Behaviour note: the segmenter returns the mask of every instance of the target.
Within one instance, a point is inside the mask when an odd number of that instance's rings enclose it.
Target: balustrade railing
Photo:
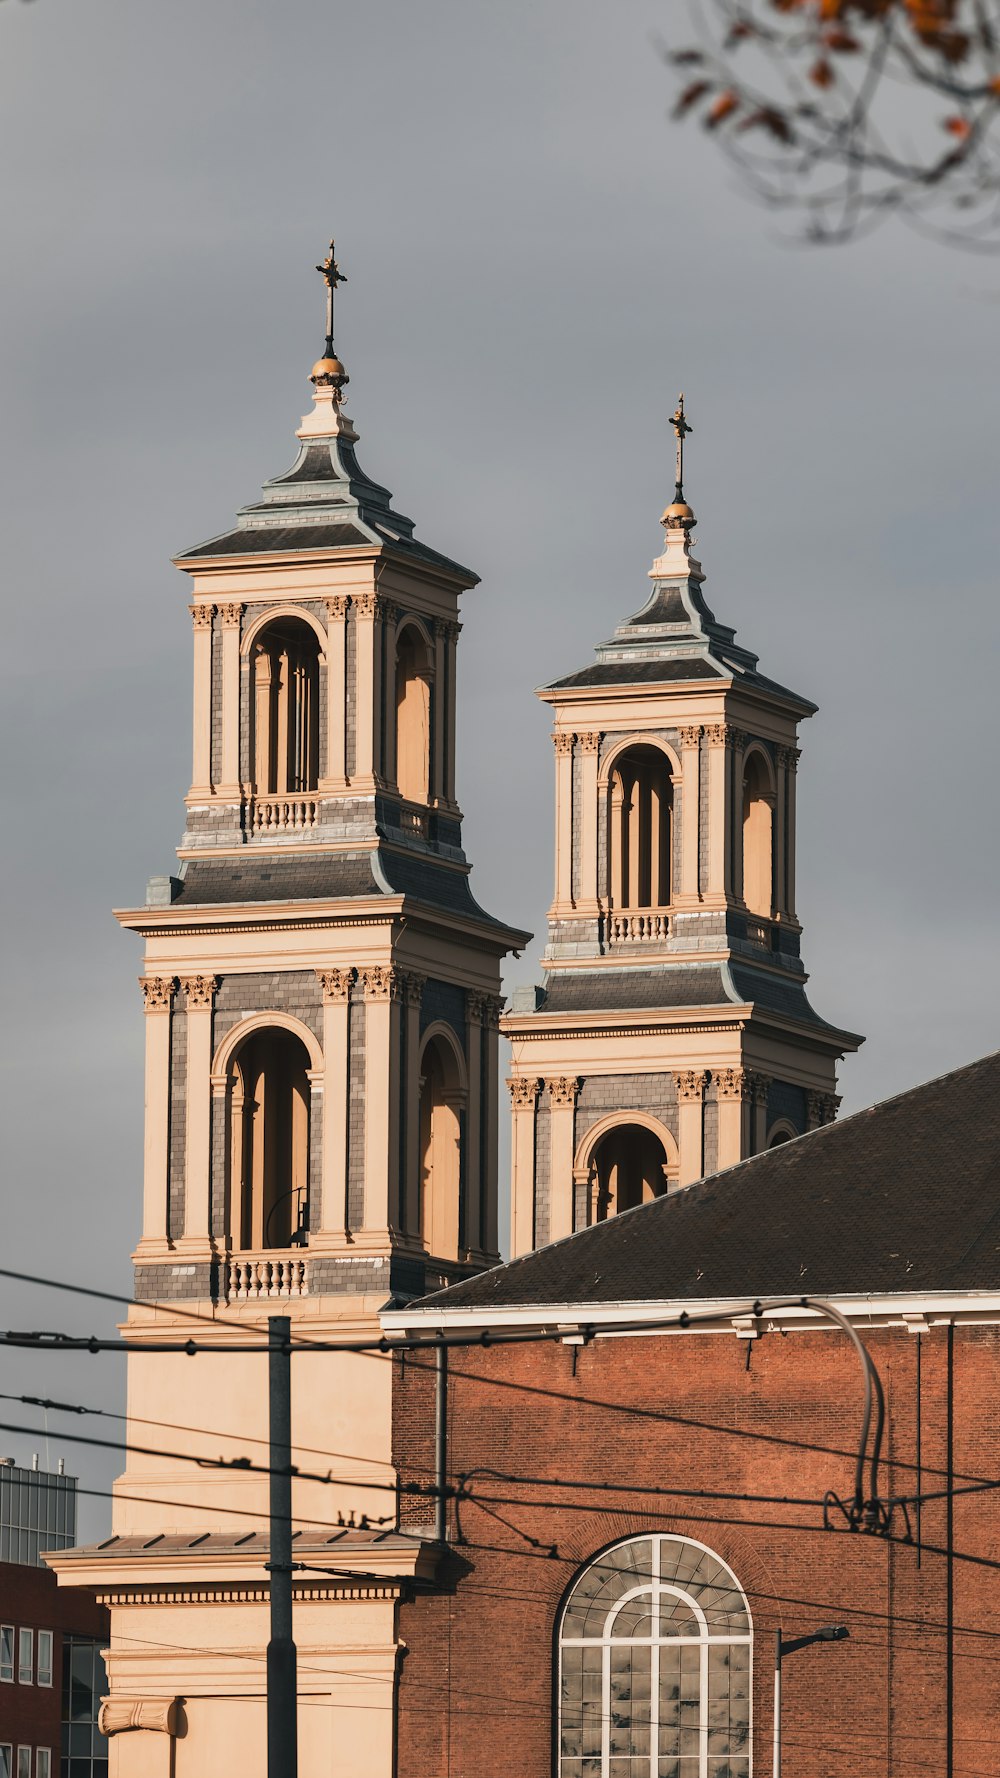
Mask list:
[[[428,811],[418,806],[403,804],[400,809],[400,827],[404,833],[411,834],[421,838],[427,838],[429,829]]]
[[[252,832],[257,835],[271,835],[281,833],[305,831],[315,826],[318,818],[318,800],[316,796],[294,795],[254,797],[250,805],[250,822]]]
[[[770,921],[752,916],[748,916],[746,920],[746,938],[749,943],[770,949],[772,944],[772,925]]]
[[[660,909],[648,909],[629,911],[610,911],[606,917],[606,930],[608,942],[615,944],[638,944],[664,942],[670,937],[670,917],[668,911]]]
[[[227,1301],[244,1301],[304,1296],[308,1294],[308,1271],[306,1259],[301,1256],[244,1254],[230,1259],[229,1266]]]

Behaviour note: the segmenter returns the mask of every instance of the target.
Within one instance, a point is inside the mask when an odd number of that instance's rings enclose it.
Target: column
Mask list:
[[[795,879],[796,857],[796,800],[797,766],[801,751],[794,747],[782,748],[779,755],[780,765],[784,767],[786,812],[785,843],[786,864],[785,869],[785,883],[786,913],[789,919],[796,920],[796,884]]]
[[[213,1003],[217,979],[213,974],[181,978],[180,986],[185,995],[187,1031],[184,1230],[183,1247],[210,1255],[211,1250],[211,1129],[212,1083],[211,1079]]]
[[[483,1027],[485,1099],[482,1115],[485,1127],[483,1196],[484,1214],[482,1245],[484,1253],[491,1256],[499,1253],[498,1219],[498,1096],[499,1074],[499,1026],[504,1004],[503,997],[487,995]]]
[[[212,691],[212,626],[214,607],[211,603],[190,606],[193,624],[194,675],[193,680],[193,762],[191,796],[211,796],[212,790],[211,745]]]
[[[704,1172],[703,1129],[704,1092],[707,1076],[705,1069],[689,1069],[674,1072],[678,1101],[678,1147],[679,1153],[678,1186],[686,1186],[702,1178]]]
[[[577,905],[581,911],[596,913],[598,892],[598,767],[601,733],[591,733],[578,735],[581,758],[580,821],[580,860]]]
[[[376,724],[380,719],[381,689],[380,637],[377,616],[378,600],[374,593],[359,595],[352,600],[355,619],[355,698],[354,709],[355,731],[355,787],[375,790],[375,744]]]
[[[445,801],[445,751],[446,721],[445,714],[446,692],[446,623],[442,620],[436,620],[434,626],[435,669],[433,691],[433,761],[431,791],[433,801],[440,802]]]
[[[328,631],[326,650],[326,687],[327,755],[323,786],[342,794],[346,789],[346,722],[347,700],[346,671],[346,616],[348,601],[346,596],[340,595],[327,599]]]
[[[767,1145],[767,1126],[768,1096],[773,1077],[759,1071],[753,1071],[748,1077],[751,1106],[751,1132],[750,1153],[756,1155],[764,1152]]]
[[[170,1081],[171,1006],[175,983],[172,977],[140,977],[145,1013],[145,1092],[143,1226],[139,1252],[150,1256],[164,1254],[170,1248],[168,1221],[169,1191],[168,1165]]]
[[[729,731],[724,723],[709,725],[704,732],[709,748],[709,815],[707,895],[717,901],[724,901],[729,880],[729,840],[731,809],[731,784],[729,742]]]
[[[537,1099],[541,1084],[537,1078],[515,1078],[508,1080],[512,1104],[511,1236],[511,1257],[515,1258],[532,1250],[534,1243],[535,1154],[535,1118]]]
[[[444,625],[445,639],[444,753],[443,760],[444,794],[446,803],[456,806],[455,768],[456,760],[456,670],[457,642],[462,627],[458,622],[450,621]]]
[[[548,1080],[550,1100],[550,1207],[549,1240],[554,1241],[572,1233],[574,1212],[575,1107],[580,1081],[575,1076]]]
[[[573,748],[574,734],[557,732],[553,738],[556,760],[555,861],[555,908],[570,908],[572,896],[572,830]]]
[[[392,1185],[398,1171],[399,1133],[399,1085],[396,1066],[399,1044],[399,998],[402,985],[400,972],[391,965],[378,965],[361,970],[365,999],[365,1156],[363,1229],[385,1239],[390,1226],[390,1211],[393,1204]]]
[[[413,1239],[419,1238],[421,1216],[420,1193],[420,1095],[421,1085],[420,1062],[420,1018],[425,976],[408,971],[405,983],[405,1050],[406,1072],[402,1088],[405,1122],[405,1141],[403,1151],[403,1178],[400,1183],[401,1203],[403,1207],[402,1228]]]
[[[749,737],[745,732],[734,729],[730,731],[730,745],[732,753],[732,819],[731,823],[732,847],[731,887],[734,898],[744,901],[744,843],[743,830],[745,791],[744,782],[744,759]]]
[[[717,1166],[719,1171],[736,1164],[745,1157],[747,1150],[745,1126],[745,1109],[748,1093],[748,1083],[745,1071],[741,1068],[727,1068],[716,1072],[718,1100],[718,1153]]]
[[[398,787],[397,737],[396,730],[396,659],[395,636],[402,612],[398,605],[380,600],[382,635],[380,640],[383,666],[382,704],[384,711],[383,743],[379,768],[380,775],[385,783]]]
[[[219,606],[222,625],[222,736],[221,781],[218,793],[235,797],[240,793],[241,783],[240,758],[240,629],[243,607],[238,602]]]
[[[699,866],[700,860],[700,746],[701,726],[686,726],[680,730],[681,758],[681,821],[679,895],[675,898],[688,906],[699,900],[700,878]]]
[[[482,1062],[483,1020],[485,1012],[486,995],[470,991],[466,996],[467,1018],[467,1050],[468,1092],[466,1115],[466,1164],[464,1181],[466,1198],[464,1223],[466,1249],[476,1251],[481,1250],[483,1213],[482,1188]]]
[[[316,970],[322,988],[324,1076],[323,1085],[323,1133],[319,1227],[312,1244],[318,1246],[340,1244],[344,1239],[348,1224],[347,1187],[348,1173],[349,1015],[350,991],[355,972],[351,967]]]

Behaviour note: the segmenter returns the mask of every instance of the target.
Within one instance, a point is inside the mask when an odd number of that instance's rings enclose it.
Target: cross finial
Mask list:
[[[682,391],[678,399],[678,405],[672,417],[672,424],[677,438],[675,502],[683,502],[683,468],[684,440],[693,430],[686,418],[684,408],[684,396]]]
[[[347,281],[346,276],[340,270],[335,258],[335,243],[332,237],[329,246],[329,253],[327,259],[315,268],[322,276],[327,286],[326,343],[327,356],[333,357],[334,313],[334,301],[335,291],[338,284]]]

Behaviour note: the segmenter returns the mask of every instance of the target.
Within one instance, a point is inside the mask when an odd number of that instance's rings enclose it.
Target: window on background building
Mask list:
[[[43,1747],[38,1747],[36,1753],[35,1778],[51,1778],[51,1749]]]
[[[51,1687],[53,1683],[53,1635],[51,1631],[39,1630],[38,1635],[37,1668],[37,1679],[39,1686]]]
[[[9,1625],[0,1625],[0,1682],[12,1683],[14,1678],[14,1627]],[[0,1778],[4,1777],[0,1767]]]
[[[61,1778],[108,1778],[108,1741],[97,1728],[97,1718],[101,1700],[108,1692],[107,1674],[98,1643],[90,1638],[67,1636],[63,1643],[62,1676],[62,1743]]]
[[[33,1684],[34,1633],[31,1629],[21,1628],[18,1634],[18,1679],[21,1684]]]
[[[580,1574],[564,1606],[559,1638],[559,1778],[749,1778],[750,1737],[751,1625],[745,1597],[728,1567],[703,1545],[668,1534],[630,1539],[603,1553]]]
[[[18,1747],[17,1752],[16,1778],[32,1778],[31,1768],[32,1764],[32,1747],[23,1745]]]
[[[2,1743],[0,1747],[0,1778],[12,1778],[12,1764],[13,1750],[10,1744]]]

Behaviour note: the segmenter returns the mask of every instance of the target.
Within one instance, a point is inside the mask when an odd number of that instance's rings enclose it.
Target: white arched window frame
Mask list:
[[[559,1778],[751,1778],[752,1626],[746,1598],[729,1568],[714,1552],[694,1540],[664,1533],[628,1539],[599,1555],[577,1578],[562,1611],[559,1639]]]

